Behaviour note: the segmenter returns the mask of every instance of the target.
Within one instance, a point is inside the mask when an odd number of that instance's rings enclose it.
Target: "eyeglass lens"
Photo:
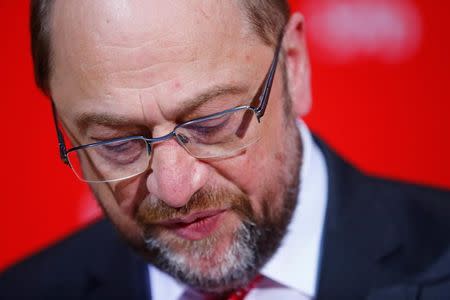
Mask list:
[[[247,107],[243,107],[224,113],[178,125],[174,131],[177,142],[187,150],[192,156],[202,159],[224,157],[232,155],[257,141],[260,136],[260,126],[253,109]],[[144,137],[138,137],[131,139],[109,142],[68,152],[68,158],[72,169],[81,180],[91,182],[99,182],[121,180],[134,176],[147,171],[151,153],[150,147],[154,148],[156,144],[149,143]]]

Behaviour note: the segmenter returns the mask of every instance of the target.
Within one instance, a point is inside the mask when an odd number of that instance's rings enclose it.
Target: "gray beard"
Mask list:
[[[276,196],[267,190],[267,196],[262,203],[262,217],[257,220],[255,215],[247,215],[235,232],[233,240],[228,249],[219,258],[214,251],[220,236],[212,236],[200,241],[187,242],[183,252],[172,251],[168,244],[149,232],[145,239],[148,252],[146,256],[154,266],[181,282],[200,291],[216,294],[223,294],[239,288],[246,285],[257,275],[259,271],[275,253],[279,247],[286,232],[297,204],[297,199],[299,188],[299,170],[301,166],[301,157],[302,147],[297,130],[294,126],[295,141],[290,149],[293,160],[285,162],[289,167],[286,171],[287,177],[285,178],[284,189],[282,196],[283,204],[278,213],[274,214],[274,210],[270,205]],[[193,259],[197,261],[207,260],[215,262],[206,271],[198,266],[188,264],[187,261]]]
[[[225,293],[246,285],[257,275],[259,271],[273,255],[279,247],[285,235],[297,202],[298,187],[290,187],[286,192],[284,206],[280,214],[273,221],[270,216],[271,210],[267,203],[263,208],[263,222],[257,223],[253,220],[249,221],[243,221],[236,231],[230,247],[218,258],[215,252],[215,246],[220,237],[213,236],[203,240],[190,243],[184,252],[174,252],[168,245],[157,238],[149,238],[145,240],[150,255],[147,256],[152,264],[159,269],[185,284],[201,291],[217,294]],[[216,262],[213,266],[205,270],[187,263],[188,258],[198,261],[208,260]]]
[[[254,237],[261,236],[259,230],[251,223],[246,222],[241,224],[236,233],[234,241],[231,245],[213,267],[207,269],[206,271],[187,264],[185,253],[175,253],[157,239],[148,239],[146,242],[148,250],[154,254],[152,263],[163,272],[167,273],[176,279],[184,283],[199,290],[212,293],[220,293],[238,288],[244,282],[250,281],[257,274],[259,265],[261,265],[261,257],[256,250],[257,241]],[[214,238],[198,247],[192,247],[188,254],[190,258],[198,261],[203,260],[214,259],[214,248],[215,240]]]

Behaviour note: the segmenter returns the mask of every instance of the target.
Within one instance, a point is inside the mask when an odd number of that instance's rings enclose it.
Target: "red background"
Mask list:
[[[314,39],[313,27],[307,28],[313,71],[314,108],[307,120],[308,124],[342,155],[364,170],[382,176],[450,188],[450,101],[450,41],[448,19],[450,12],[450,2],[439,1],[411,0],[410,2],[420,14],[421,37],[419,46],[411,56],[393,62],[380,59],[380,55],[356,54],[346,61],[338,61]],[[91,197],[87,187],[76,180],[68,168],[61,164],[58,158],[55,134],[50,113],[50,105],[34,86],[28,40],[28,1],[16,1],[0,0],[0,26],[2,41],[0,48],[0,83],[3,108],[0,119],[2,131],[0,148],[2,193],[0,200],[0,270],[45,246],[78,229],[99,215],[99,211]],[[301,6],[307,18],[325,4],[337,1],[313,0],[305,1]],[[348,3],[370,3],[370,0],[341,1]],[[339,34],[344,29],[337,26],[334,30]],[[323,37],[322,44],[328,41]]]

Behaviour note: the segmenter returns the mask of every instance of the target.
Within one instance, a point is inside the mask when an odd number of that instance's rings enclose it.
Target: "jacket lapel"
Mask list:
[[[389,208],[376,201],[370,201],[378,191],[372,190],[365,177],[339,158],[326,147],[320,140],[316,140],[325,157],[328,170],[328,198],[325,227],[322,243],[321,264],[317,299],[363,299],[370,287],[378,285],[377,279],[383,272],[382,267],[379,262],[395,254],[401,245],[401,237],[393,214],[395,208]]]
[[[315,139],[324,154],[328,170],[328,201],[322,245],[321,264],[317,299],[368,299],[372,300],[417,299],[450,299],[450,251],[443,256],[446,245],[448,246],[448,233],[445,216],[449,213],[443,213],[443,218],[432,227],[422,213],[423,208],[447,210],[448,206],[441,205],[448,195],[426,193],[422,190],[366,176],[353,168],[328,149],[321,141]],[[443,255],[441,259],[432,265],[438,254]],[[414,193],[422,193],[413,201]],[[435,298],[439,295],[447,295],[443,298]],[[417,198],[423,200],[419,206]],[[405,190],[410,194],[405,197]],[[434,199],[435,206],[430,205]],[[370,297],[366,298],[369,290]]]

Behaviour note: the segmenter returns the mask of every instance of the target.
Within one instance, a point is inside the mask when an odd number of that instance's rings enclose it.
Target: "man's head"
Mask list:
[[[245,132],[259,132],[255,142],[226,156],[210,159],[198,159],[181,147],[175,138],[151,145],[148,168],[138,175],[123,180],[90,184],[108,217],[133,246],[159,268],[195,287],[217,292],[233,289],[251,279],[271,256],[279,245],[296,204],[301,145],[294,121],[297,115],[305,114],[310,107],[308,63],[304,44],[301,15],[296,14],[288,21],[287,5],[284,1],[128,0],[67,0],[63,1],[33,1],[32,40],[37,82],[52,98],[68,136],[75,146],[129,136],[160,137],[172,131],[177,124],[239,106],[254,105],[274,55],[277,38],[284,31],[281,66],[275,76],[269,102],[264,117],[245,126]],[[102,150],[109,157],[123,157],[124,153],[137,149],[135,142],[108,144]],[[95,162],[94,155],[81,157],[84,174],[94,174],[101,169]],[[201,133],[207,135],[228,125],[231,118],[225,117],[218,123],[215,118]],[[222,149],[226,143],[221,140],[206,146]]]

